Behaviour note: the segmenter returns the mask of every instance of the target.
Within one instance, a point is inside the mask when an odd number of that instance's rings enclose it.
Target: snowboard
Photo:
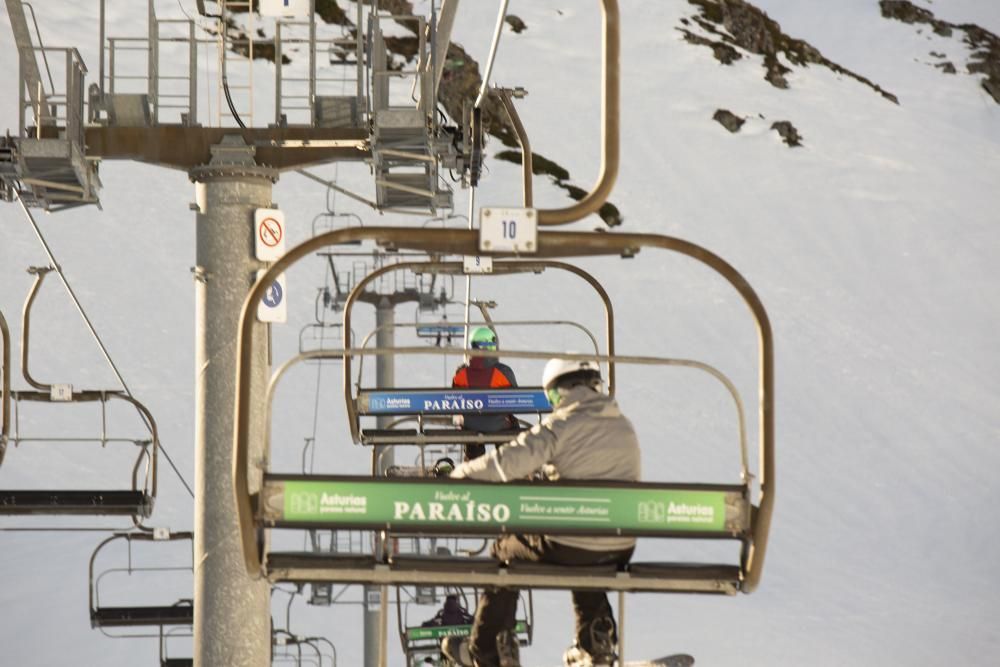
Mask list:
[[[624,667],[691,667],[695,662],[694,656],[686,654],[674,654],[652,660],[644,661],[630,661],[626,662]]]

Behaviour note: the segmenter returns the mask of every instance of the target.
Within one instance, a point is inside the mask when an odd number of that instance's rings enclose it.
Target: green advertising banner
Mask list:
[[[451,625],[447,626],[410,627],[406,629],[406,633],[407,639],[411,641],[422,640],[436,640],[451,636],[466,637],[471,635],[472,625]],[[516,634],[527,634],[527,624],[523,621],[517,621],[515,627]]]
[[[726,530],[726,501],[728,492],[723,490],[684,490],[640,488],[610,488],[504,484],[486,485],[450,481],[434,484],[395,481],[390,482],[307,480],[269,482],[269,517],[277,522],[328,523],[346,527],[353,525],[382,525],[397,530],[450,526],[491,530],[538,532],[555,529],[570,529],[612,534],[618,530],[720,532]]]

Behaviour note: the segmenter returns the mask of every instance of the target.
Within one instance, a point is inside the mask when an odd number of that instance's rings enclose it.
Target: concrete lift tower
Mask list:
[[[234,339],[243,299],[263,263],[254,256],[255,211],[272,208],[272,188],[282,172],[340,160],[369,161],[374,175],[375,209],[431,213],[451,206],[451,193],[439,187],[438,170],[443,167],[463,171],[468,162],[462,145],[444,134],[434,104],[458,0],[435,0],[430,21],[413,16],[420,45],[415,68],[394,70],[382,37],[381,16],[376,2],[357,1],[352,35],[320,39],[313,0],[218,0],[212,4],[197,0],[199,19],[160,19],[153,0],[148,0],[148,35],[142,39],[106,35],[106,0],[100,0],[100,60],[96,82],[86,85],[88,70],[77,49],[45,47],[21,0],[4,0],[18,50],[20,85],[18,131],[0,139],[0,194],[4,200],[50,211],[99,203],[98,163],[102,160],[135,160],[188,172],[196,191],[196,356],[194,665],[263,667],[270,664],[269,585],[265,579],[250,579],[243,565],[231,491],[235,354]],[[274,54],[274,116],[254,108],[254,55],[264,49]],[[211,73],[217,79],[216,117],[210,118],[198,105],[199,78]],[[308,53],[308,74],[293,76],[283,63],[283,48],[292,42]],[[218,61],[198,64],[199,46],[216,45]],[[273,37],[259,38],[254,21],[272,22]],[[335,51],[343,57],[321,69],[319,56]],[[261,334],[253,354],[265,360],[267,337]],[[254,378],[254,392],[263,392],[267,377],[264,371]]]

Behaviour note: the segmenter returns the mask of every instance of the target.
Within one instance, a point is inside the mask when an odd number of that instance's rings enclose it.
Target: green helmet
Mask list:
[[[470,339],[470,347],[474,349],[484,349],[495,350],[497,347],[497,337],[495,332],[491,329],[487,327],[478,327],[473,332]]]

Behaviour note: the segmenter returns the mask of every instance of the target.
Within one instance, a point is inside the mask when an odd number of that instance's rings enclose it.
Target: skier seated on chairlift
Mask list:
[[[467,364],[461,365],[456,371],[452,381],[452,387],[457,388],[484,389],[493,388],[515,388],[517,384],[513,370],[496,357],[472,357]],[[518,423],[514,414],[489,414],[487,415],[456,415],[456,423],[467,430],[483,433],[494,433],[518,428]],[[473,331],[470,341],[470,347],[475,350],[496,351],[498,346],[496,333],[488,327],[478,327]],[[485,452],[485,444],[471,444],[465,446],[465,456],[467,460],[482,456]]]
[[[524,478],[540,469],[548,479],[638,481],[640,477],[640,455],[638,441],[631,422],[623,415],[614,399],[600,391],[602,382],[598,365],[591,361],[556,359],[549,360],[544,370],[542,383],[554,410],[540,423],[490,454],[457,466],[450,477],[502,482]],[[479,601],[470,638],[448,637],[442,641],[442,653],[462,667],[517,667],[519,648],[514,630],[518,589],[487,587]],[[627,564],[636,545],[633,537],[589,537],[504,534],[494,542],[491,552],[496,559],[507,562],[517,560],[573,566]],[[576,621],[576,641],[564,654],[564,663],[569,666],[613,665],[615,658],[616,628],[611,607],[603,591],[577,590],[572,592]]]
[[[421,627],[434,627],[447,626],[468,625],[472,623],[473,617],[460,603],[457,595],[449,593],[446,597],[442,608],[437,612],[435,616],[421,624]]]

